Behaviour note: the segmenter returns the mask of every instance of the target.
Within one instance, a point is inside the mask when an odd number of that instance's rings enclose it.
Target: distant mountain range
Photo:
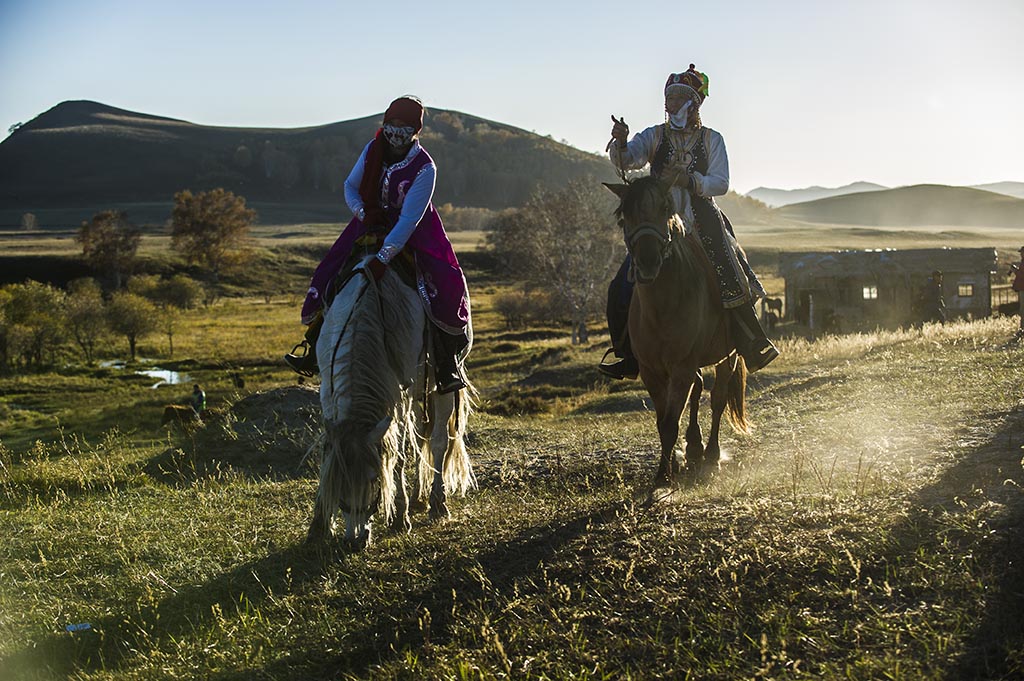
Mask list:
[[[972,188],[979,189],[996,193],[1003,194],[1017,198],[1024,199],[1024,182],[1000,182],[980,185],[973,185]]]
[[[91,101],[63,102],[15,130],[0,146],[0,228],[17,226],[23,213],[35,212],[42,227],[75,227],[101,209],[125,209],[136,224],[162,225],[169,215],[173,194],[183,189],[202,190],[221,186],[242,195],[258,210],[262,224],[292,224],[304,222],[340,222],[348,217],[342,194],[343,181],[362,149],[378,127],[380,115],[299,129],[214,127],[119,109]],[[494,209],[520,206],[537,185],[558,188],[571,178],[615,179],[608,160],[518,128],[454,111],[429,111],[422,139],[440,169],[434,203]],[[759,187],[745,196],[731,193],[718,202],[736,224],[768,224],[792,221],[879,226],[918,225],[1024,227],[1024,182],[1001,182],[973,188],[924,185],[892,189],[859,181],[845,187],[784,190]]]
[[[746,193],[748,197],[758,200],[773,208],[838,196],[884,190],[889,188],[882,185],[861,181],[839,187],[831,188],[816,186],[789,190],[763,187],[759,187]],[[972,188],[1024,199],[1024,182],[1000,182],[970,186]]]
[[[91,101],[67,101],[25,123],[0,144],[0,225],[16,225],[22,212],[36,212],[43,226],[55,219],[76,225],[99,209],[129,207],[132,220],[162,222],[167,218],[173,194],[183,189],[203,190],[221,186],[246,197],[269,223],[304,221],[338,222],[347,216],[342,189],[344,178],[379,125],[381,115],[299,129],[214,127],[119,109]],[[561,186],[568,180],[589,175],[604,181],[616,177],[607,159],[575,149],[550,138],[459,112],[434,109],[428,112],[422,140],[440,170],[435,203],[496,209],[521,205],[537,185]]]
[[[1024,230],[1024,199],[974,188],[939,185],[917,185],[887,190],[849,194],[784,206],[775,210],[779,217],[803,222],[873,226],[948,226],[1012,228]]]
[[[856,182],[842,187],[830,188],[815,186],[799,189],[788,190],[763,187],[759,187],[746,193],[748,197],[761,201],[770,207],[776,207],[805,202],[841,195],[883,190],[888,187],[868,182]]]

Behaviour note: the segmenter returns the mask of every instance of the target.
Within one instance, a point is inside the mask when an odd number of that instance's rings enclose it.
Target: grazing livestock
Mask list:
[[[202,425],[202,421],[196,411],[190,406],[171,404],[165,406],[161,423],[162,426],[178,427],[186,431],[190,431],[195,429]]]

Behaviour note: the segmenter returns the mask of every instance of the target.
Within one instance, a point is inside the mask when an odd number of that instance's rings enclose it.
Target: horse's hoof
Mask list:
[[[406,514],[405,516],[397,517],[391,522],[390,529],[394,532],[410,532],[412,528],[412,523]]]
[[[429,517],[432,522],[440,522],[449,519],[451,515],[446,503],[443,502],[437,505],[431,505]]]
[[[325,532],[323,529],[315,528],[310,528],[305,539],[305,544],[311,546],[325,543],[329,537],[329,532]]]

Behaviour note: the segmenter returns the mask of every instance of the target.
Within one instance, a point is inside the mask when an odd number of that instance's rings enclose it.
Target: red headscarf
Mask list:
[[[359,193],[364,203],[365,216],[364,225],[369,229],[384,225],[384,215],[380,205],[380,182],[385,150],[387,143],[383,138],[382,129],[378,129],[365,159],[363,176],[359,189]],[[384,124],[394,120],[399,120],[414,127],[416,133],[422,129],[424,112],[422,104],[419,100],[408,96],[404,96],[392,101],[383,117]]]

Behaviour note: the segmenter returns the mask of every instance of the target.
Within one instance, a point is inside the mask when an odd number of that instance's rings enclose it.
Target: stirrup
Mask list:
[[[749,373],[753,373],[763,368],[769,364],[779,356],[779,351],[773,343],[769,340],[765,339],[766,345],[763,345],[753,352],[749,350],[743,355],[744,362]]]
[[[318,370],[315,356],[310,350],[310,343],[305,339],[294,346],[290,353],[284,355],[284,360],[295,372],[304,377],[311,378],[315,376]],[[301,348],[303,354],[297,354]]]
[[[598,366],[600,372],[610,377],[618,379],[636,379],[639,374],[639,369],[638,364],[635,358],[631,356],[619,359],[617,358],[611,362],[607,362],[608,355],[614,352],[615,348],[611,348],[605,352]]]

